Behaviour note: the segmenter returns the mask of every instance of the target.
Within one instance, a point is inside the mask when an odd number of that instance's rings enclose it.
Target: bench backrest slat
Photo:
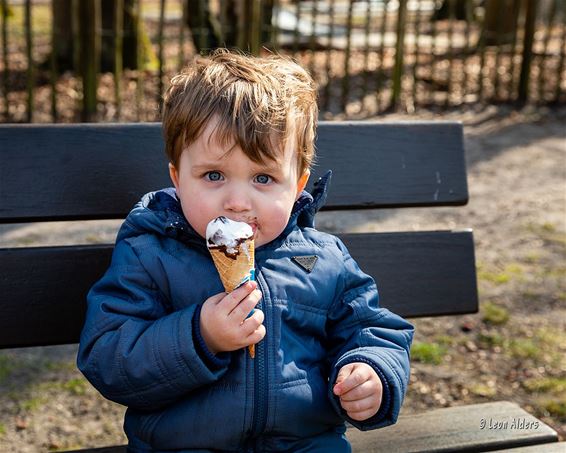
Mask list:
[[[77,342],[84,316],[86,294],[94,282],[102,276],[109,263],[113,247],[108,245],[0,249],[0,348],[22,346],[70,343]],[[419,232],[421,233],[353,234],[339,235],[363,269],[377,280],[382,306],[409,317],[473,312],[477,309],[474,267],[473,242],[471,232]]]
[[[158,123],[142,124],[0,125],[0,223],[15,222],[123,218],[143,193],[170,186],[160,127]],[[319,157],[311,182],[329,169],[333,170],[332,186],[325,210],[386,207],[459,205],[467,203],[468,196],[461,124],[455,123],[353,123],[321,122],[318,132],[317,146]]]

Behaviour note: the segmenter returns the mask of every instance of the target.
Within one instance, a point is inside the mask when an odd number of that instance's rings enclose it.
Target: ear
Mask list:
[[[179,179],[178,172],[174,165],[171,163],[168,164],[169,169],[169,173],[171,180],[175,187],[177,191],[179,187]]]
[[[298,199],[301,193],[305,188],[307,183],[310,176],[310,170],[308,169],[304,171],[304,172],[300,178],[297,185],[297,190],[296,199]]]

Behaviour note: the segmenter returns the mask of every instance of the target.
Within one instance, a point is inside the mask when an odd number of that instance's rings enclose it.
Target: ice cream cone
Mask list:
[[[238,245],[238,253],[231,255],[221,248],[211,248],[210,251],[215,265],[217,269],[226,292],[231,292],[244,282],[250,279],[250,270],[254,269],[254,241],[253,238],[244,241]]]
[[[249,280],[254,280],[254,236],[251,227],[246,223],[233,221],[224,217],[218,217],[208,224],[206,233],[207,245],[226,292],[230,292]],[[255,344],[248,347],[251,358],[255,358]]]
[[[238,253],[234,256],[226,254],[224,250],[211,248],[210,252],[226,292],[231,292],[246,281],[253,279],[254,259],[254,252],[255,248],[253,238],[246,240],[237,246]],[[255,358],[255,344],[248,346],[248,351],[251,358]]]

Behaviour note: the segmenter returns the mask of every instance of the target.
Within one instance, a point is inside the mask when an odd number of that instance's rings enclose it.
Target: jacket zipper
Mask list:
[[[268,378],[267,349],[266,344],[267,340],[267,336],[256,345],[256,356],[253,360],[254,370],[254,405],[252,427],[252,438],[257,438],[264,431],[267,420],[267,408]],[[265,286],[260,272],[256,268],[256,281],[261,292],[265,295]],[[267,311],[267,305],[264,298],[261,299],[259,308],[264,311],[265,317],[264,323],[267,323],[269,318]]]

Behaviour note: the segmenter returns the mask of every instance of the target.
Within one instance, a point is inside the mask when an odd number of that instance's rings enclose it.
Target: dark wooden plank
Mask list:
[[[44,125],[25,124],[17,125],[0,125],[0,191],[2,202],[0,206],[0,219],[4,222],[19,222],[45,220],[120,218],[129,210],[142,194],[154,189],[170,185],[159,124],[140,124],[123,125],[93,124]]]
[[[319,129],[317,142],[318,162],[315,168],[313,181],[328,169],[333,169],[333,175],[329,201],[332,209],[343,209],[353,206],[360,208],[453,205],[464,205],[468,200],[462,124],[454,122],[434,122],[377,123],[373,122],[344,122],[322,123]]]
[[[456,231],[452,232],[434,231],[424,232],[358,234],[345,234],[339,235],[363,270],[376,279],[382,305],[391,309],[402,316],[413,317],[451,315],[478,312],[478,299],[473,236],[472,231]]]
[[[65,344],[78,342],[84,317],[86,294],[94,282],[102,276],[110,261],[113,247],[109,245],[96,245],[92,246],[74,246],[0,249],[0,347],[14,347]]]
[[[0,348],[38,345],[72,343],[78,340],[84,314],[84,301],[88,289],[103,273],[110,261],[112,245],[0,249]],[[350,234],[341,236],[363,269],[377,279],[382,305],[404,316],[412,317],[477,312],[477,296],[472,232],[420,232],[416,233],[390,233]]]
[[[123,124],[83,124],[49,125],[42,124],[0,125],[0,221],[8,223],[47,220],[123,218],[143,193],[170,185],[159,124]],[[461,124],[452,122],[393,123],[347,122],[321,122],[318,132],[317,147],[320,156],[311,181],[330,168],[335,172],[326,209],[451,205],[466,204],[468,197]]]
[[[488,403],[432,410],[422,414],[400,417],[396,425],[375,431],[361,432],[353,428],[348,429],[347,435],[351,442],[354,452],[373,453],[408,452],[479,452],[557,442],[559,438],[554,430],[511,402],[493,402]],[[499,423],[498,428],[489,428],[490,421],[494,425]],[[512,424],[522,422],[522,428]],[[481,428],[483,420],[486,424],[484,429]]]

